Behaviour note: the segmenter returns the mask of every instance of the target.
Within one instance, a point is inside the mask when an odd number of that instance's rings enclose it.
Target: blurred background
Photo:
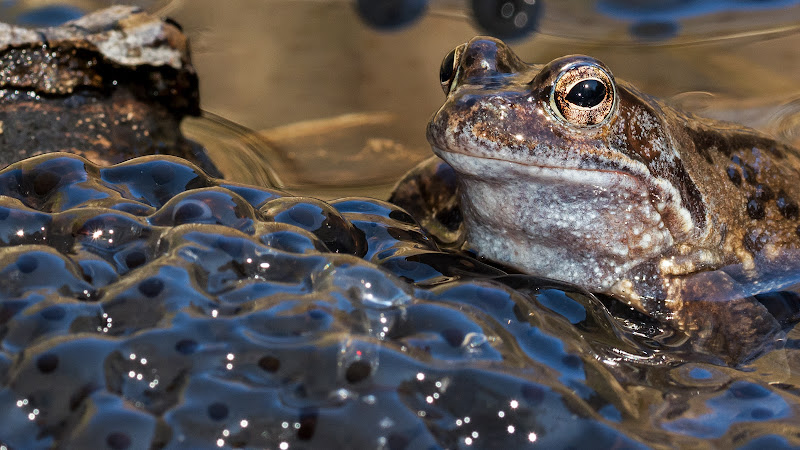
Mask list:
[[[204,117],[185,121],[184,133],[203,144],[228,179],[257,184],[276,184],[294,193],[328,199],[352,194],[386,198],[394,182],[413,165],[431,155],[425,136],[426,123],[444,99],[437,79],[442,58],[454,47],[481,33],[504,38],[525,62],[545,63],[563,54],[582,53],[602,59],[618,77],[632,82],[644,91],[699,114],[744,123],[800,144],[800,0],[244,0],[100,1],[0,0],[0,18],[6,22],[35,26],[55,25],[116,3],[136,4],[155,14],[176,20],[190,38],[193,62],[199,74]],[[270,166],[276,179],[257,179],[252,165]]]

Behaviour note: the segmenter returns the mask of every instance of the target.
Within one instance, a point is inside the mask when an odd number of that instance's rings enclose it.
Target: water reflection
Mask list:
[[[79,8],[69,5],[46,5],[41,7],[23,11],[17,17],[15,22],[20,25],[33,27],[56,26],[68,21],[82,17],[87,12]]]
[[[754,32],[764,25],[769,28],[796,25],[800,3],[796,0],[703,1],[579,0],[570,0],[550,3],[544,0],[471,0],[467,8],[461,8],[483,33],[506,40],[529,39],[536,31],[562,36],[600,38],[606,39],[614,35],[622,26],[628,34],[619,41],[630,39],[641,42],[657,42],[679,37],[690,37],[700,35],[717,38],[722,35]],[[356,0],[355,5],[363,21],[378,30],[394,30],[412,25],[419,20],[428,8],[428,0]],[[434,14],[448,14],[454,7],[443,1],[432,1],[430,8]]]
[[[645,1],[639,0],[597,0],[597,10],[602,14],[639,23],[676,23],[682,19],[724,13],[746,12],[751,14],[760,11],[786,9],[800,4],[797,0],[746,0],[742,1],[720,0],[688,0]]]
[[[700,41],[725,37],[771,33],[784,31],[788,28],[796,28],[800,14],[800,4],[797,0],[745,1],[715,0],[711,1],[693,0],[644,1],[638,0],[567,0],[547,5],[546,14],[540,31],[546,34],[611,42],[618,45],[634,42],[640,44],[655,44],[679,41]]]
[[[128,2],[122,2],[110,0],[69,0],[65,1],[53,0],[38,1],[34,0],[5,0],[0,3],[0,22],[29,27],[53,27],[61,25],[66,22],[77,19],[90,12],[121,3],[139,6],[158,15],[162,12],[166,13],[170,8],[170,3],[180,3],[180,0],[139,0]]]
[[[532,35],[538,28],[541,16],[545,7],[546,0],[471,0],[470,5],[473,19],[480,29],[491,35],[503,39],[521,39]]]
[[[409,25],[421,18],[428,6],[429,0],[355,0],[355,7],[364,22],[380,30],[391,30],[401,28]]]
[[[273,166],[279,166],[282,172],[289,172],[285,158],[277,152],[271,143],[256,133],[228,120],[209,112],[204,112],[201,118],[185,118],[182,124],[182,131],[187,138],[199,143],[204,148],[211,159],[226,179],[237,182],[266,187],[283,187],[284,185]]]

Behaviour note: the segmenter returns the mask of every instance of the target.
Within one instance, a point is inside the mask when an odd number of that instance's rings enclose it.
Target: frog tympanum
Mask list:
[[[749,128],[698,117],[676,110],[616,79],[602,62],[587,56],[564,56],[545,65],[527,65],[499,40],[478,37],[450,52],[441,68],[441,85],[448,98],[428,124],[428,138],[435,153],[455,170],[466,245],[483,256],[535,275],[571,282],[594,292],[610,295],[740,362],[763,349],[763,343],[781,339],[781,325],[752,295],[792,285],[796,280],[800,242],[800,154],[796,149]],[[440,162],[428,161],[428,171],[447,181],[447,167]],[[412,174],[399,184],[393,199],[401,200]]]

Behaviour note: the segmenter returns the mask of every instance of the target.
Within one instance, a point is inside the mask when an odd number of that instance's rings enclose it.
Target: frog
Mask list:
[[[742,364],[783,342],[786,328],[755,296],[788,287],[798,282],[800,238],[800,152],[786,142],[742,125],[718,121],[681,111],[617,78],[603,62],[586,55],[568,55],[544,64],[526,64],[501,40],[479,36],[453,49],[443,60],[439,78],[446,100],[427,125],[427,137],[436,156],[417,167],[398,183],[390,200],[406,208],[446,244],[459,244],[485,258],[531,275],[563,281],[614,299],[686,335],[696,348],[718,354],[727,363]]]

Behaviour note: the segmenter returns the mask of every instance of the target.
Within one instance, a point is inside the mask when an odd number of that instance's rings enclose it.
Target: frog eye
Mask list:
[[[459,57],[462,52],[465,45],[461,45],[451,50],[443,60],[440,69],[440,80],[441,86],[445,94],[449,94],[455,77],[457,72],[457,65],[459,62]]]
[[[561,73],[553,84],[551,95],[551,106],[560,118],[573,125],[586,127],[598,125],[610,117],[615,105],[615,89],[611,75],[601,66],[589,63],[584,63],[570,66]]]

